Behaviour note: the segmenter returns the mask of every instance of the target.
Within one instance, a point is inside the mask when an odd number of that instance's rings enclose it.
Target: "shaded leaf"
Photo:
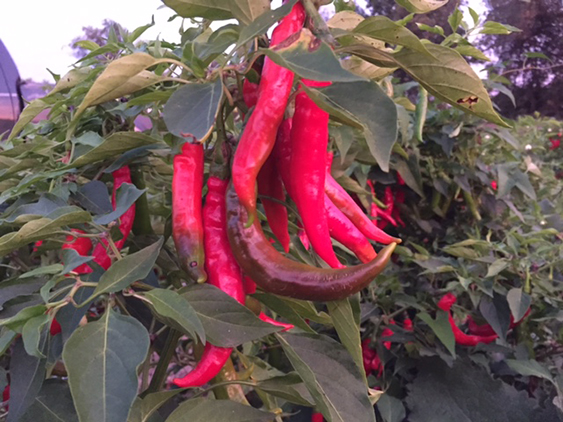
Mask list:
[[[347,422],[375,422],[375,415],[367,393],[367,388],[363,381],[360,370],[346,350],[342,345],[329,337],[311,334],[295,334],[285,333],[277,336],[289,360],[301,377],[307,388],[315,400],[317,407],[330,422],[338,421]]]
[[[208,341],[214,345],[221,347],[235,347],[243,343],[261,338],[278,331],[281,329],[258,319],[254,313],[218,288],[207,284],[193,286],[181,293],[184,298],[192,305],[204,328]]]
[[[432,330],[454,358],[456,356],[455,349],[455,337],[451,326],[449,322],[448,313],[439,309],[436,314],[436,320],[432,319],[427,313],[422,312],[417,314],[417,317],[424,321]]]
[[[158,392],[146,395],[143,399],[136,398],[127,422],[150,422],[150,418],[154,415],[156,411],[170,399],[186,390],[180,389],[174,389],[176,390]]]
[[[117,189],[115,210],[112,211],[94,218],[94,222],[97,224],[106,225],[122,216],[146,190],[142,189],[137,189],[132,183],[124,183]]]
[[[510,368],[521,375],[526,376],[533,376],[545,379],[553,383],[555,382],[549,370],[543,366],[535,360],[519,360],[507,359],[505,361]]]
[[[67,382],[57,379],[48,379],[43,384],[34,401],[26,412],[18,422],[78,422],[78,418]]]
[[[270,4],[269,0],[230,0],[229,5],[231,12],[236,19],[243,24],[247,24],[252,23],[256,19],[265,13],[270,10]]]
[[[531,304],[532,300],[531,296],[523,291],[521,288],[511,288],[507,294],[506,298],[508,302],[510,309],[512,315],[515,321],[520,321],[524,316],[528,310]]]
[[[163,118],[169,131],[178,137],[191,138],[195,141],[201,142],[209,136],[213,128],[223,93],[221,80],[217,79],[215,82],[202,84],[188,84],[176,90],[167,102],[163,111]]]
[[[81,422],[98,422],[102,420],[108,422],[120,422],[125,421],[137,392],[138,383],[136,369],[145,360],[149,345],[149,335],[145,328],[135,318],[120,315],[109,309],[100,320],[86,324],[75,331],[66,343],[63,352],[63,359],[68,372],[68,380],[77,412]]]
[[[275,415],[271,413],[261,411],[252,407],[229,400],[210,400],[201,398],[197,398],[183,402],[166,420],[166,422],[224,422],[227,420],[230,422],[268,422],[272,421]]]
[[[406,410],[401,400],[387,394],[383,394],[377,402],[377,407],[384,421],[385,422],[401,422],[405,419],[406,415]]]
[[[284,2],[282,6],[274,10],[268,10],[255,19],[250,23],[242,28],[240,34],[237,45],[241,46],[254,38],[263,34],[274,24],[289,13],[297,0],[289,0],[291,1]]]

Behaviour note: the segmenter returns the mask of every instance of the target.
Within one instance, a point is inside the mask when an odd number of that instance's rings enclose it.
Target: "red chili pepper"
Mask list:
[[[483,336],[488,336],[496,334],[493,328],[488,324],[478,325],[473,319],[470,315],[467,317],[468,329],[471,334]],[[531,308],[529,308],[522,318],[518,321],[514,321],[514,317],[510,314],[510,324],[509,329],[513,329],[522,323],[527,316],[531,313]]]
[[[294,73],[274,63],[266,57],[259,86],[258,100],[254,111],[248,120],[237,148],[233,163],[232,172],[233,184],[247,212],[249,220],[246,224],[251,224],[255,217],[256,211],[256,179],[261,168],[273,149],[278,128],[282,120],[293,83]],[[274,30],[272,35],[271,46],[278,44],[300,30],[303,26],[305,14],[302,4],[298,2]]]
[[[492,189],[495,190],[499,189],[498,188],[498,184],[497,182],[493,180],[490,184]]]
[[[53,336],[57,335],[57,334],[61,333],[62,329],[60,323],[58,322],[56,318],[54,318],[50,326],[50,335]]]
[[[328,113],[319,108],[308,96],[305,92],[299,92],[295,100],[295,110],[291,132],[291,171],[293,198],[300,213],[304,228],[313,247],[319,256],[333,268],[342,268],[343,266],[338,260],[332,247],[326,214],[319,211],[324,209],[324,188],[326,173],[326,158],[328,142]],[[312,81],[304,81],[306,86],[326,86],[331,83],[319,83]]]
[[[561,139],[556,138],[554,139],[550,139],[550,141],[551,145],[550,145],[549,149],[553,151],[554,150],[560,147],[561,141]]]
[[[62,245],[62,249],[74,249],[79,255],[83,256],[87,256],[92,248],[92,242],[90,238],[84,237],[73,237],[72,235],[68,235],[66,239],[66,243]],[[89,273],[91,270],[87,263],[84,263],[74,269],[73,271],[79,274]],[[71,229],[71,231],[77,233],[84,234],[85,232],[79,229]]]
[[[185,143],[182,148],[182,153],[175,156],[174,161],[174,173],[172,183],[172,199],[173,203],[172,214],[173,236],[179,258],[185,271],[198,283],[204,282],[206,278],[204,267],[202,208],[202,195],[204,168],[203,144],[195,144]]]
[[[350,196],[334,179],[330,174],[327,174],[325,185],[325,189],[327,194],[331,200],[352,222],[360,231],[364,236],[383,244],[389,244],[394,242],[401,243],[400,239],[392,237],[374,225],[372,221],[364,214],[362,210],[354,201]]]
[[[393,209],[392,216],[398,224],[404,227],[406,226],[400,215],[400,208],[396,205],[399,204],[403,204],[405,201],[405,196],[406,198],[405,192],[403,189],[399,189],[395,191],[395,205]]]
[[[135,217],[135,203],[120,217],[120,224],[119,228],[122,234],[122,238],[115,242],[117,249],[121,249],[125,243],[132,229]],[[107,252],[108,243],[106,239],[101,239],[92,252],[93,260],[95,262],[103,268],[107,270],[111,265],[111,259]],[[132,183],[130,171],[128,166],[124,166],[112,173],[114,180],[112,196],[112,203],[114,210],[116,206],[116,196],[118,188],[124,183]],[[90,268],[86,273],[93,272]]]
[[[258,194],[276,199],[278,201],[274,201],[264,198],[261,199],[265,212],[269,226],[286,253],[289,252],[290,237],[288,230],[288,214],[287,209],[283,204],[285,201],[285,194],[281,178],[276,167],[274,158],[271,154],[261,169],[257,179],[258,183]]]
[[[254,221],[250,227],[245,227],[244,223],[247,219],[246,213],[233,188],[229,188],[227,192],[227,229],[232,251],[238,263],[246,274],[267,292],[298,299],[323,301],[343,299],[357,292],[368,285],[385,267],[389,261],[396,244],[393,243],[382,250],[376,258],[368,263],[341,269],[329,269],[317,268],[297,262],[283,256],[271,245],[265,236],[258,221]]]
[[[438,307],[444,311],[448,312],[448,319],[454,334],[455,341],[457,344],[469,346],[475,346],[480,343],[484,343],[487,344],[492,342],[498,338],[497,334],[485,336],[473,335],[469,335],[463,332],[457,325],[451,313],[451,308],[457,299],[452,293],[448,293],[443,297],[442,297],[438,303]]]
[[[283,327],[283,328],[282,332],[290,330],[294,328],[294,325],[289,323],[285,323],[274,319],[265,314],[265,313],[261,312],[258,317],[263,321],[275,326]]]
[[[8,402],[10,398],[10,386],[9,384],[4,388],[2,396],[3,402],[7,403]],[[9,405],[7,404],[5,406],[6,410],[9,410]]]
[[[311,422],[323,422],[324,420],[322,413],[316,412],[312,414],[312,417]]]
[[[363,262],[368,262],[375,258],[377,255],[373,247],[365,237],[353,224],[330,200],[328,196],[324,195],[325,209],[328,221],[330,236],[348,248]]]
[[[225,194],[229,181],[225,178],[219,177],[213,170],[207,182],[208,191],[203,209],[203,224],[205,256],[205,267],[208,277],[206,282],[217,287],[232,297],[240,303],[245,304],[245,294],[242,273],[230,249],[226,228]],[[213,345],[208,342],[205,346],[201,359],[193,370],[184,377],[173,380],[174,384],[182,388],[200,386],[208,382],[218,374],[230,356],[233,348],[224,348]]]
[[[411,319],[409,318],[405,318],[405,319],[403,322],[403,326],[405,330],[409,331],[413,331],[413,323]]]

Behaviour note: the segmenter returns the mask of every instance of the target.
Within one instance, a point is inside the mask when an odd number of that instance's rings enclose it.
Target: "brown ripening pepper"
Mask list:
[[[265,291],[279,295],[305,300],[326,301],[343,299],[359,291],[371,283],[375,277],[381,273],[389,261],[397,243],[392,243],[383,249],[375,259],[365,264],[339,269],[330,269],[318,268],[294,261],[281,255],[270,243],[264,234],[258,221],[254,221],[250,227],[245,228],[245,223],[249,219],[231,184],[228,189],[226,198],[227,214],[227,229],[232,251],[243,272],[254,280]]]

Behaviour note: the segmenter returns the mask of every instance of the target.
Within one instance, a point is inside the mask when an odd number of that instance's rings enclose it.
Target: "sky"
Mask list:
[[[177,19],[171,22],[166,22],[175,12],[164,6],[161,0],[97,0],[93,2],[85,2],[78,0],[30,0],[24,1],[0,0],[0,38],[10,53],[18,68],[22,79],[30,78],[39,82],[45,80],[52,83],[52,77],[47,69],[57,74],[65,74],[76,60],[73,56],[69,45],[74,38],[82,35],[82,27],[88,26],[101,27],[103,19],[109,19],[115,21],[130,31],[151,21],[153,14],[156,24],[143,35],[144,40],[158,38],[173,42],[180,41],[178,30],[181,20]],[[470,0],[471,5],[480,13],[484,12],[483,0]],[[272,7],[278,7],[282,0],[275,0]],[[356,0],[360,6],[365,5],[365,0]]]

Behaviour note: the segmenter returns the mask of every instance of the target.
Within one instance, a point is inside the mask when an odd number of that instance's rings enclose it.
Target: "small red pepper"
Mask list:
[[[323,413],[318,412],[314,412],[312,415],[312,417],[311,422],[324,422],[324,418],[322,414]]]
[[[60,324],[57,320],[58,319],[54,318],[50,326],[50,335],[53,336],[57,335],[57,334],[61,333],[62,329],[61,325]]]
[[[9,405],[7,404],[10,398],[10,386],[9,384],[4,388],[2,396],[3,402],[7,403],[6,404],[5,406],[6,410],[9,410]]]
[[[448,293],[442,297],[438,303],[439,308],[448,313],[448,319],[454,334],[455,341],[457,344],[469,346],[475,346],[480,343],[484,343],[487,344],[492,342],[498,338],[497,334],[485,336],[473,335],[469,335],[463,332],[457,325],[451,313],[451,308],[457,299],[452,293]]]
[[[554,150],[560,147],[561,143],[561,139],[556,138],[554,139],[550,139],[550,141],[551,145],[550,145],[549,149],[553,151]]]
[[[389,244],[393,242],[400,243],[400,239],[392,237],[374,225],[372,221],[364,214],[362,210],[349,195],[330,174],[327,174],[325,185],[325,191],[331,200],[354,224],[365,236],[382,244]]]
[[[294,76],[293,72],[274,63],[266,57],[259,86],[258,99],[255,109],[248,121],[239,142],[233,162],[232,171],[233,184],[241,202],[247,211],[249,221],[246,224],[251,224],[255,217],[256,211],[256,196],[255,192],[258,173],[273,149],[278,128],[282,120],[289,96],[292,88]],[[305,13],[302,4],[298,1],[289,13],[272,32],[271,46],[278,44],[297,32],[303,27]]]
[[[173,237],[182,266],[194,281],[201,283],[205,281],[203,241],[202,206],[202,195],[204,168],[204,153],[202,144],[185,143],[182,148],[182,153],[175,156],[174,161],[174,173],[172,183],[172,198],[173,204],[172,213]]]

